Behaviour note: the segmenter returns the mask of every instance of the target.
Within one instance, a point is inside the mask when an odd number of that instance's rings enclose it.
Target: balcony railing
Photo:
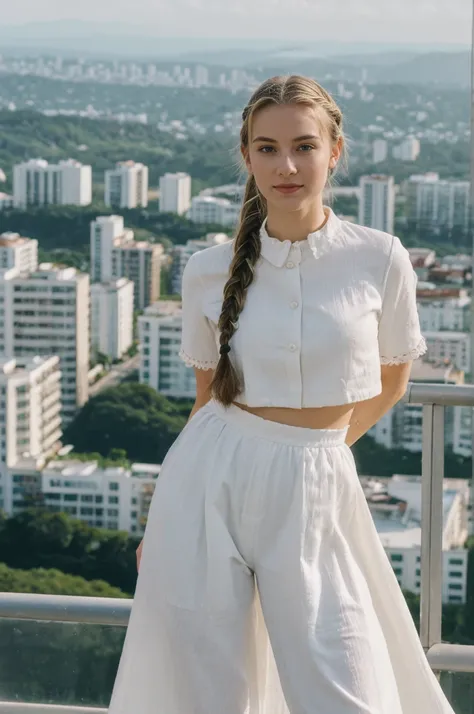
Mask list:
[[[420,638],[431,666],[435,672],[455,672],[474,673],[474,646],[441,643],[442,595],[442,547],[444,455],[444,409],[448,406],[461,406],[474,407],[474,386],[464,386],[409,383],[404,402],[423,405],[422,500],[421,584]],[[0,618],[95,625],[127,626],[132,600],[102,598],[4,593],[0,595]],[[106,714],[107,709],[12,702],[0,702],[0,714]]]

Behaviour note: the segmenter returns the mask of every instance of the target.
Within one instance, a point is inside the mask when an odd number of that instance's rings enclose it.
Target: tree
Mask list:
[[[171,445],[185,425],[189,412],[189,402],[184,405],[173,403],[147,385],[132,383],[124,383],[99,393],[87,402],[65,432],[65,440],[73,445],[76,452],[97,452],[104,456],[108,456],[112,449],[120,449],[126,452],[128,459],[153,463],[161,463]]]

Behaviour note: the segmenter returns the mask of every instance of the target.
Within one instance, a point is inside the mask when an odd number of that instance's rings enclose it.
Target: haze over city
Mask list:
[[[126,0],[114,0],[113,4],[104,1],[84,0],[80,3],[65,3],[60,0],[45,0],[41,3],[31,0],[21,0],[15,3],[4,3],[0,25],[0,33],[11,26],[29,23],[24,29],[26,33],[54,34],[54,27],[47,24],[54,21],[58,32],[62,32],[64,20],[92,23],[108,23],[99,30],[109,33],[184,37],[271,38],[284,40],[357,42],[430,43],[465,45],[470,41],[471,3],[467,0],[418,0],[414,2],[407,0],[363,0],[356,2],[349,0],[297,0],[287,4],[279,0],[240,0],[234,3],[227,3],[220,0],[136,0],[133,4]],[[46,23],[46,27],[31,28],[32,23]],[[77,33],[84,29],[79,22],[75,27]]]

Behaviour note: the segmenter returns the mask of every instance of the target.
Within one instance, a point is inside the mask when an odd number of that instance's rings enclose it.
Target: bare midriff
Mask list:
[[[352,413],[356,404],[349,404],[326,407],[297,409],[282,407],[251,407],[235,402],[234,403],[237,407],[264,419],[292,426],[316,429],[338,429],[343,428],[349,425]]]

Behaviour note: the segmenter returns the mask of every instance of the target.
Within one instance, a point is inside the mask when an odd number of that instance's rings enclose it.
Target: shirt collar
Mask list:
[[[341,229],[342,225],[342,220],[338,218],[330,207],[323,207],[328,218],[323,227],[312,233],[303,241],[298,241],[301,247],[308,245],[315,258],[320,257],[324,251]],[[261,256],[277,267],[282,267],[287,260],[293,244],[290,240],[280,240],[269,236],[266,227],[267,220],[266,218],[260,229],[261,249]]]

